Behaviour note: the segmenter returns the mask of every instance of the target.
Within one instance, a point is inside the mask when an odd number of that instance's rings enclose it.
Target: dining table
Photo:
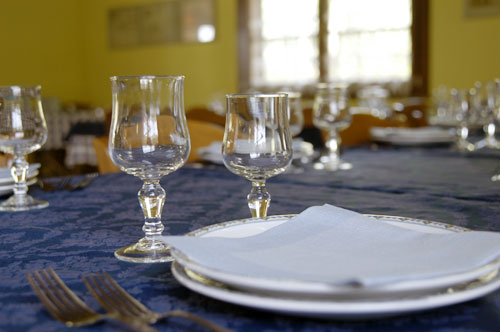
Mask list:
[[[500,331],[500,290],[477,299],[444,307],[385,317],[347,319],[328,317],[319,318],[266,311],[222,301],[195,292],[181,285],[171,272],[171,263],[140,264],[121,261],[113,257],[116,249],[135,242],[141,236],[144,217],[137,198],[142,180],[124,173],[100,174],[82,190],[45,192],[35,185],[30,188],[30,195],[50,202],[49,208],[14,213],[0,212],[0,331],[120,331],[122,327],[106,322],[74,329],[65,326],[50,315],[31,288],[26,277],[27,272],[49,268],[53,268],[70,288],[96,311],[104,312],[85,287],[82,277],[99,272],[107,272],[129,293],[151,309],[160,312],[176,309],[189,311],[234,331],[340,331],[379,331],[466,331]],[[310,163],[268,179],[267,188],[272,197],[268,215],[298,214],[310,207],[326,203],[365,214],[399,216],[439,222],[482,231],[500,232],[500,183],[490,180],[500,166],[500,152],[488,150],[469,153],[458,152],[447,146],[401,147],[369,144],[345,149],[341,157],[353,165],[353,169],[334,172],[315,170]],[[246,199],[251,185],[247,180],[230,172],[221,164],[187,164],[160,180],[167,193],[162,219],[166,235],[182,235],[202,227],[232,220],[251,218]],[[161,331],[204,331],[199,326],[179,318],[170,318],[153,325]]]

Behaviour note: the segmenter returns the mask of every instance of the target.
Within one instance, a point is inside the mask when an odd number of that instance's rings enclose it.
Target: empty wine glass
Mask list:
[[[11,168],[11,174],[14,180],[13,195],[0,205],[0,211],[20,211],[34,209],[44,208],[48,206],[48,202],[35,199],[27,194],[28,188],[26,181],[27,174],[29,166],[25,159],[26,155],[39,149],[45,142],[47,138],[47,129],[41,102],[40,86],[27,87],[25,86],[4,86],[0,88],[0,151],[13,155],[13,160]]]
[[[290,128],[290,133],[292,137],[293,159],[288,168],[287,169],[287,173],[304,173],[304,164],[308,163],[314,153],[314,149],[311,143],[305,141],[299,137],[298,137],[302,131],[304,126],[304,117],[301,92],[281,91],[277,93],[285,93],[288,97],[288,116]]]
[[[143,181],[143,185],[137,195],[145,217],[143,229],[145,236],[136,243],[119,249],[115,252],[115,256],[121,260],[144,263],[157,262],[164,262],[172,260],[168,245],[159,239],[164,229],[161,219],[162,210],[165,199],[165,191],[159,183],[162,177],[180,168],[187,160],[190,150],[190,141],[184,109],[183,92],[184,76],[119,76],[111,78],[113,99],[112,108],[112,120],[109,139],[109,153],[113,163],[126,173],[139,177]]]
[[[456,135],[457,139],[454,148],[459,151],[470,152],[474,150],[474,145],[468,141],[469,133],[469,129],[471,121],[471,112],[470,101],[475,98],[475,89],[468,90],[470,91],[464,90],[452,89],[450,92],[451,96],[450,107],[453,111],[457,125],[456,131]]]
[[[314,168],[329,171],[346,170],[352,168],[353,165],[340,159],[340,149],[341,139],[339,135],[340,131],[350,126],[352,119],[352,115],[350,111],[348,103],[347,88],[343,86],[324,83],[318,85],[314,100],[313,109],[313,122],[316,127],[327,132],[327,136],[325,144],[326,149],[319,159],[319,162],[315,163]]]
[[[302,106],[301,93],[297,92],[279,92],[287,94],[288,98],[288,113],[290,129],[290,133],[293,138],[297,137],[302,131],[304,124],[303,108]]]
[[[222,151],[224,164],[231,172],[244,177],[251,181],[252,188],[247,198],[252,217],[266,217],[271,198],[266,189],[266,180],[271,177],[284,172],[292,158],[292,144],[287,113],[287,94],[277,94],[239,94],[227,95],[227,108],[225,130]]]
[[[472,105],[479,117],[481,124],[483,124],[483,130],[485,134],[484,138],[475,143],[475,149],[481,149],[485,148],[496,149],[500,149],[500,141],[496,139],[495,135],[496,131],[496,113],[499,106],[500,92],[498,84],[499,83],[491,81],[484,84],[477,82],[475,84],[476,97],[472,100]]]

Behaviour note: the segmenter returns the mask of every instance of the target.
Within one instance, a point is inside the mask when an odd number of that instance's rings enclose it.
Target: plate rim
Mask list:
[[[490,279],[482,281],[478,279],[462,285],[454,289],[412,298],[395,298],[385,301],[376,300],[370,301],[346,301],[322,300],[298,298],[282,298],[253,293],[228,286],[216,281],[212,285],[193,279],[184,271],[185,267],[175,260],[170,268],[177,281],[191,290],[212,298],[223,301],[256,309],[300,316],[331,318],[371,318],[383,316],[392,316],[432,309],[464,302],[484,296],[500,288],[500,277],[497,272]]]
[[[185,234],[185,236],[201,236],[213,231],[231,226],[234,226],[246,223],[253,223],[271,221],[287,217],[291,218],[296,216],[299,214],[282,214],[278,215],[273,215],[265,217],[257,218],[252,217],[248,218],[236,219],[217,223],[201,227]],[[435,221],[417,218],[390,215],[376,214],[362,214],[375,220],[382,219],[393,219],[396,221],[407,223],[423,225],[436,228],[458,232],[468,232],[473,230],[466,227]]]
[[[396,292],[421,292],[452,285],[470,280],[498,269],[500,265],[500,259],[494,260],[479,267],[468,271],[425,279],[403,281],[372,287],[359,287],[359,285],[334,285],[326,283],[284,279],[258,278],[257,283],[255,278],[237,275],[204,266],[172,247],[171,252],[175,260],[194,271],[209,278],[235,286],[256,291],[267,291],[280,293],[289,292],[297,294],[317,295],[334,294],[339,295],[343,294],[353,296],[380,294],[385,295]],[[293,218],[297,214],[287,214],[285,215],[274,215],[262,218],[248,218],[232,220],[202,227],[186,234],[188,236],[202,236],[218,230],[241,225],[265,222],[280,221]],[[425,227],[429,227],[452,232],[470,232],[468,228],[429,220],[387,215],[364,214],[374,220],[383,220],[414,224]]]

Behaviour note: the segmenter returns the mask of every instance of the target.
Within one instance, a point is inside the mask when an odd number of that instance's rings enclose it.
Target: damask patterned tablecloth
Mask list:
[[[498,331],[500,324],[500,291],[477,300],[434,310],[396,317],[361,321],[326,320],[295,317],[260,311],[226,303],[197,294],[181,286],[170,273],[170,264],[135,264],[118,261],[113,255],[114,250],[135,241],[140,237],[143,217],[136,198],[141,182],[132,176],[119,173],[99,176],[91,185],[80,191],[44,192],[33,186],[31,195],[50,201],[50,208],[36,211],[0,214],[0,331],[61,331],[70,330],[47,313],[31,289],[25,277],[26,272],[53,266],[67,284],[95,309],[102,311],[82,284],[81,277],[90,273],[107,271],[128,291],[149,307],[158,311],[177,309],[191,311],[237,331]],[[344,157],[353,163],[354,169],[335,173],[325,173],[311,170],[298,174],[284,174],[271,179],[267,185],[272,198],[269,214],[299,213],[309,206],[327,203],[364,213],[394,215],[439,221],[479,230],[500,231],[500,183],[491,182],[490,177],[500,165],[500,154],[486,152],[466,156],[444,149],[380,149],[376,151],[361,148],[346,151]],[[224,221],[250,217],[245,198],[251,186],[247,181],[218,166],[211,168],[183,168],[161,180],[167,193],[163,217],[166,234],[183,234],[200,227]],[[171,319],[154,325],[162,331],[197,330],[194,326],[180,319]],[[78,329],[82,331],[116,331],[118,327],[105,323]]]

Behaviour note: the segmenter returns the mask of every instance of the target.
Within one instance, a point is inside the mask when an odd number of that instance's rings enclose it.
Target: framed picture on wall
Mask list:
[[[118,48],[170,43],[196,42],[207,43],[215,40],[216,31],[215,24],[215,0],[163,0],[165,1],[135,6],[121,7],[109,9],[108,16],[109,44],[111,48]]]
[[[500,15],[500,0],[464,0],[464,13],[465,17],[474,17],[487,16]]]

